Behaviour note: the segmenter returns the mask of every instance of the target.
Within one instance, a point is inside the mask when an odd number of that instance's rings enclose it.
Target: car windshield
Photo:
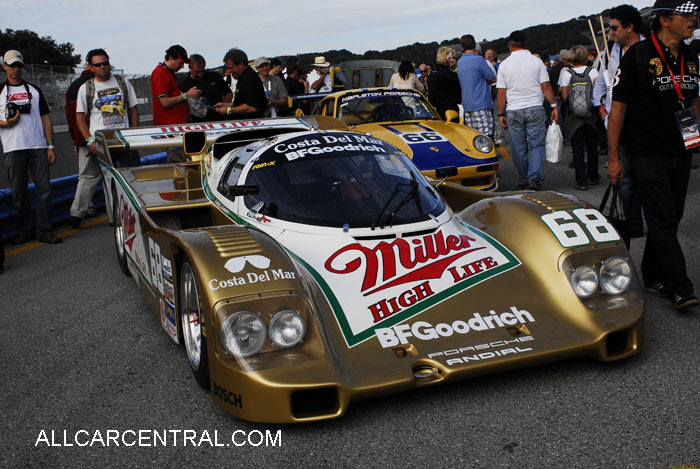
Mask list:
[[[244,196],[245,206],[261,215],[293,222],[323,226],[356,228],[371,227],[379,228],[423,221],[439,215],[446,209],[443,203],[406,156],[395,148],[378,139],[365,135],[341,132],[313,133],[282,140],[261,154],[253,163],[243,184],[258,186],[258,194]]]
[[[409,90],[390,90],[385,91],[370,91],[357,94],[350,94],[339,98],[339,108],[337,117],[349,125],[355,125],[374,122],[399,122],[411,120],[436,120],[440,118],[432,112],[422,96],[417,92]]]

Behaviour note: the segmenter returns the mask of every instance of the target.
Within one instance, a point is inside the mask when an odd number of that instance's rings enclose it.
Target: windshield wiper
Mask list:
[[[412,171],[410,174],[411,178],[410,185],[411,189],[392,212],[391,212],[387,218],[386,224],[390,226],[392,225],[393,219],[398,212],[412,199],[414,199],[419,213],[423,212],[419,194],[418,189],[418,184],[416,180],[415,176]]]
[[[399,203],[393,211],[389,213],[385,222],[378,226],[383,229],[387,224],[390,226],[395,216],[411,199],[415,199],[419,213],[422,213],[422,206],[418,189],[418,183],[413,172],[410,172],[411,182],[409,183],[398,182],[387,201],[380,211],[377,217],[370,227],[373,231],[380,221],[387,209],[398,193],[401,186],[409,186],[411,189]]]

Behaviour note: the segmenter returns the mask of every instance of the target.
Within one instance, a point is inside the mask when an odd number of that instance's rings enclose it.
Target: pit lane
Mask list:
[[[111,466],[181,466],[194,464],[275,467],[287,466],[338,467],[417,466],[504,467],[664,467],[700,464],[700,411],[698,362],[700,358],[700,309],[684,314],[675,313],[668,302],[645,292],[647,311],[645,351],[637,357],[608,365],[584,359],[530,368],[353,404],[342,419],[299,425],[263,425],[237,420],[218,408],[196,384],[189,369],[184,349],[174,344],[163,331],[156,316],[148,310],[132,279],[124,277],[117,264],[111,228],[104,220],[74,231],[61,226],[63,245],[29,245],[6,260],[6,272],[0,276],[0,313],[2,317],[0,379],[0,467],[105,464]],[[70,434],[84,429],[92,436],[95,430],[174,430],[217,431],[222,442],[236,431],[282,432],[281,446],[234,446],[82,447],[34,446],[42,430],[55,430],[59,444],[63,429]],[[700,256],[698,219],[700,215],[700,168],[692,171],[684,220],[679,235],[685,251],[689,273],[700,291]],[[606,186],[591,186],[587,192],[573,191],[574,179],[567,152],[563,162],[546,165],[545,189],[571,193],[597,205]],[[511,160],[502,161],[501,189],[513,189],[516,180]],[[641,259],[643,239],[634,239],[631,252],[638,267]]]

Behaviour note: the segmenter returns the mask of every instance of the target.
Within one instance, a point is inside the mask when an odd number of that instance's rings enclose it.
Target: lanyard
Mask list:
[[[684,102],[684,98],[675,76],[668,63],[664,54],[661,49],[655,34],[652,34],[652,41],[661,58],[668,69],[670,74],[671,79],[679,99],[679,102],[684,109],[685,107]],[[683,82],[684,70],[683,56],[681,53],[680,56],[681,71],[680,75],[681,83]]]

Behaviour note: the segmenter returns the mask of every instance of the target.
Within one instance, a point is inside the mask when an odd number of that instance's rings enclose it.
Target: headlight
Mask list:
[[[610,295],[617,295],[625,292],[629,287],[631,280],[631,269],[629,263],[624,259],[620,257],[612,257],[605,262],[601,268],[600,273],[600,285],[604,292]]]
[[[493,151],[493,144],[490,138],[484,135],[479,135],[474,138],[473,143],[475,148],[479,151],[483,153],[489,153]]]
[[[269,336],[274,345],[281,347],[290,347],[300,342],[304,334],[305,326],[304,322],[301,316],[298,312],[290,310],[284,310],[275,314],[270,322],[269,329]]]
[[[255,354],[261,350],[265,343],[267,332],[263,321],[257,314],[247,311],[239,311],[227,318],[222,326],[221,335],[221,343],[228,352],[241,357],[247,357]]]
[[[598,284],[598,276],[594,268],[588,265],[584,265],[577,268],[571,276],[571,284],[576,294],[581,298],[586,298],[591,296],[596,291]]]

